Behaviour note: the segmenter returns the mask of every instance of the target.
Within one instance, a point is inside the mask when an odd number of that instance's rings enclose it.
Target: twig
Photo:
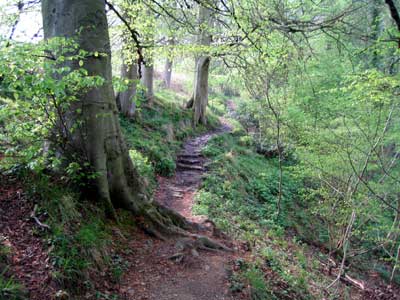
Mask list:
[[[339,281],[342,277],[343,272],[346,259],[348,245],[351,232],[355,219],[356,215],[354,210],[353,210],[344,236],[343,239],[343,255],[340,267],[338,274],[336,278],[332,283],[327,286],[327,289],[331,288],[331,287]],[[349,276],[345,276],[345,278],[347,277]]]
[[[49,225],[43,223],[36,217],[37,205],[35,204],[33,211],[34,212],[32,212],[30,217],[34,220],[39,227],[49,230],[51,229]]]
[[[126,26],[128,30],[131,34],[131,36],[135,43],[137,49],[136,51],[138,55],[138,61],[137,59],[139,77],[141,77],[141,67],[142,63],[145,64],[144,58],[142,52],[143,47],[140,42],[139,39],[140,34],[133,28],[131,27],[129,23],[114,6],[113,4],[106,0],[105,1],[106,5],[110,8],[110,10],[114,12],[117,16],[124,24]]]

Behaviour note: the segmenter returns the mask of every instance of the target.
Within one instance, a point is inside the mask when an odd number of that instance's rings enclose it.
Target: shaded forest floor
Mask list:
[[[21,183],[14,179],[0,175],[0,243],[1,247],[0,260],[0,274],[7,274],[16,280],[9,280],[8,283],[3,282],[1,287],[7,291],[0,295],[0,299],[13,299],[14,295],[17,299],[22,299],[29,294],[29,299],[35,300],[50,299],[56,294],[56,286],[50,273],[54,270],[49,258],[48,248],[45,242],[40,236],[40,230],[32,217],[34,209],[34,203],[24,192]],[[21,288],[18,284],[22,284],[27,290]]]
[[[232,295],[229,291],[229,277],[232,273],[236,260],[240,254],[237,250],[234,254],[223,251],[208,251],[185,245],[187,239],[170,240],[165,242],[153,239],[139,233],[140,238],[128,241],[130,252],[121,254],[131,265],[122,278],[120,290],[127,299],[171,300],[176,299],[194,300],[219,299],[243,299],[243,294]],[[218,234],[213,224],[207,222],[207,216],[194,216],[192,210],[194,203],[194,196],[201,182],[202,177],[206,175],[206,159],[201,155],[201,151],[210,138],[220,133],[229,131],[230,127],[225,123],[221,128],[214,132],[204,134],[188,140],[184,145],[177,158],[177,170],[173,177],[159,177],[155,198],[160,203],[180,213],[190,220],[202,225],[203,229],[201,233],[218,240],[229,247],[238,249],[237,245],[222,233]]]
[[[155,200],[180,213],[201,227],[201,233],[218,241],[235,251],[207,251],[197,247],[186,239],[174,239],[163,241],[149,236],[137,228],[131,215],[120,210],[121,223],[117,224],[109,220],[103,220],[95,203],[80,204],[79,197],[69,196],[65,187],[45,181],[41,185],[27,188],[24,182],[9,176],[0,176],[0,275],[0,299],[20,300],[69,299],[136,300],[192,300],[215,299],[228,300],[251,299],[270,300],[333,299],[324,288],[335,279],[338,269],[330,269],[325,263],[329,260],[323,249],[298,241],[297,233],[292,230],[279,231],[273,223],[264,224],[275,207],[265,209],[268,199],[251,199],[256,188],[274,185],[276,167],[273,160],[261,156],[249,145],[234,120],[221,117],[218,129],[203,128],[201,132],[192,132],[190,125],[190,113],[176,106],[175,94],[167,91],[158,105],[142,112],[142,120],[133,122],[123,120],[125,133],[141,171],[154,191]],[[400,300],[400,290],[396,287],[385,284],[380,278],[358,272],[367,288],[364,292],[342,282],[338,285],[338,299]],[[231,113],[224,116],[234,118],[235,102],[224,99],[221,111]],[[49,224],[50,230],[42,225]],[[2,278],[13,278],[6,281]]]

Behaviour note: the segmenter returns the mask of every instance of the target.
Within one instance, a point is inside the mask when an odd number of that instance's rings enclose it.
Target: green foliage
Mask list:
[[[54,178],[48,176],[24,173],[26,187],[29,198],[37,199],[39,208],[37,213],[48,216],[46,222],[52,230],[44,236],[48,245],[51,262],[56,269],[52,275],[62,288],[67,290],[73,294],[78,293],[91,288],[90,281],[92,277],[111,266],[109,250],[110,233],[103,210],[87,200],[81,198],[72,189],[53,182]]]
[[[108,231],[103,221],[96,216],[99,212],[87,210],[84,213],[89,215],[86,221],[82,222],[77,219],[69,221],[78,222],[75,225],[72,223],[61,225],[53,224],[52,234],[49,238],[49,242],[53,249],[50,253],[57,271],[55,277],[61,285],[73,291],[78,291],[79,288],[82,288],[82,282],[89,280],[90,276],[90,272],[94,272],[98,268],[103,268],[107,263],[107,256],[104,251],[106,249],[107,243],[110,239]]]
[[[157,94],[157,98],[153,107],[149,107],[143,106],[140,112],[140,117],[136,120],[129,120],[121,117],[121,124],[126,138],[130,147],[134,149],[132,153],[136,153],[136,157],[134,157],[134,164],[138,164],[140,171],[150,182],[154,182],[154,178],[151,174],[149,163],[156,173],[165,176],[172,176],[176,168],[175,163],[176,153],[180,150],[183,140],[190,136],[204,131],[209,129],[202,127],[194,129],[191,125],[191,112],[182,108],[183,98],[179,98],[175,93],[167,90],[162,90]],[[210,118],[210,127],[216,126],[217,122],[215,117],[211,113]],[[137,156],[139,151],[141,156]],[[144,161],[144,163],[139,162]]]
[[[242,143],[244,137],[247,141],[249,136],[229,133],[214,137],[202,151],[211,161],[209,174],[204,180],[201,188],[197,195],[194,212],[198,214],[204,214],[216,222],[220,228],[239,239],[248,241],[250,245],[256,245],[252,254],[263,262],[245,267],[240,273],[240,279],[236,278],[231,279],[232,283],[231,289],[240,290],[243,281],[251,285],[252,299],[294,299],[308,299],[310,294],[308,285],[311,275],[306,270],[308,263],[305,255],[300,247],[297,253],[297,260],[294,264],[288,254],[288,243],[285,239],[285,229],[293,226],[294,219],[291,212],[296,210],[294,201],[300,196],[298,192],[301,188],[303,183],[288,172],[290,165],[284,166],[282,210],[281,215],[277,215],[278,164],[276,159],[268,159],[256,153],[254,148]],[[277,278],[264,279],[264,268],[268,268],[275,274]],[[283,283],[288,286],[288,295],[280,294],[284,291],[274,287]]]
[[[143,156],[143,154],[136,150],[133,149],[129,150],[130,157],[133,163],[133,164],[138,171],[141,176],[147,181],[148,185],[152,186],[153,187],[155,183],[153,177],[154,173],[154,169],[150,162],[148,158]]]
[[[254,300],[262,300],[266,299],[277,300],[277,299],[272,293],[268,291],[265,280],[264,281],[264,276],[263,272],[258,269],[253,267],[253,268],[248,269],[244,274],[245,279],[248,280],[249,284],[251,287],[251,299]]]
[[[26,300],[28,299],[26,291],[24,290],[22,285],[19,284],[11,278],[8,278],[6,275],[7,268],[5,268],[0,274],[0,299],[15,300]]]
[[[241,141],[243,137],[229,134],[225,134],[212,139],[202,152],[212,160],[211,173],[204,181],[198,196],[198,202],[195,209],[199,212],[204,211],[217,220],[232,219],[227,214],[240,223],[239,219],[245,221],[240,226],[247,228],[247,219],[256,220],[260,225],[274,224],[289,225],[288,221],[283,213],[276,222],[277,189],[278,169],[276,161],[266,159],[245,146],[243,146]],[[301,183],[296,181],[286,173],[284,177],[283,198],[284,205],[289,205],[296,196]]]
[[[0,271],[1,269],[0,276],[0,299],[23,300],[28,299],[26,291],[23,286],[16,281],[14,279],[9,273],[9,268],[8,264],[10,263],[12,249],[6,242],[1,235],[0,237]]]
[[[0,65],[0,125],[0,151],[5,154],[5,158],[1,162],[4,168],[14,168],[19,165],[23,165],[32,170],[41,171],[48,165],[55,167],[59,166],[61,160],[55,157],[51,148],[43,154],[43,145],[45,141],[54,143],[61,148],[66,146],[67,136],[79,128],[80,124],[78,120],[71,126],[67,125],[62,117],[70,108],[70,105],[76,101],[81,93],[103,84],[104,79],[94,76],[89,76],[83,65],[83,60],[93,54],[80,50],[74,41],[61,38],[56,38],[38,44],[20,43],[12,43],[5,47],[5,42],[0,42],[0,54],[2,58]],[[78,61],[80,68],[72,68]],[[65,63],[69,63],[71,67],[65,66]]]

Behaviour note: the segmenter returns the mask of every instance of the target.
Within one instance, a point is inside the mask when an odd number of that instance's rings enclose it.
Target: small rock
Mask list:
[[[66,291],[60,290],[58,291],[57,291],[55,295],[55,299],[60,300],[67,300],[69,299],[69,295]]]
[[[192,249],[191,252],[192,256],[197,257],[199,257],[199,254],[197,250],[196,249]]]

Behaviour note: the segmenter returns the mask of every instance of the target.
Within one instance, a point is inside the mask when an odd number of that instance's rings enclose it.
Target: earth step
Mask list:
[[[187,191],[187,188],[179,187],[175,186],[171,186],[170,189],[175,192],[179,192],[183,193]]]
[[[193,149],[189,148],[185,148],[181,153],[183,155],[188,155],[199,156],[201,155],[201,151],[200,151]]]
[[[188,164],[200,164],[201,162],[201,160],[197,159],[193,159],[178,157],[178,161],[179,163]]]
[[[198,171],[202,171],[204,170],[202,166],[186,164],[182,163],[177,163],[177,168],[181,170],[187,170],[194,171],[192,170]]]
[[[202,155],[199,153],[190,153],[192,154],[185,153],[181,153],[183,154],[179,154],[178,157],[182,158],[186,158],[191,159],[191,158],[196,159],[201,157]]]
[[[177,198],[183,198],[184,197],[182,193],[177,192],[173,192],[172,195]]]

